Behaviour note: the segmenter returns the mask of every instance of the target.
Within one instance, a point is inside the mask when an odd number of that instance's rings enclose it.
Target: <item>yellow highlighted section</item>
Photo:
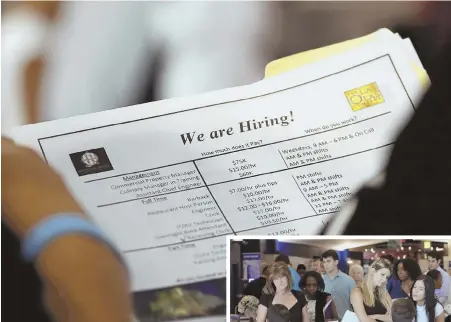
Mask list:
[[[358,111],[362,109],[367,108],[379,104],[384,103],[384,99],[380,90],[376,82],[369,84],[347,91],[344,93],[353,111]]]

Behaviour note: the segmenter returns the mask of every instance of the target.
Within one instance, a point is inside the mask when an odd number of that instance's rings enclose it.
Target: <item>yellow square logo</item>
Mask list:
[[[377,86],[376,82],[370,84],[359,87],[345,92],[345,95],[353,111],[358,111],[362,109],[370,107],[375,105],[380,104],[385,102],[381,92]]]

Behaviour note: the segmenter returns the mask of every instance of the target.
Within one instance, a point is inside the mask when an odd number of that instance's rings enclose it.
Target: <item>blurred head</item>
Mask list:
[[[414,304],[412,300],[410,299],[409,299],[402,298],[398,299],[393,302],[391,314],[393,322],[411,322],[415,321],[416,315],[416,309]]]
[[[442,276],[440,272],[440,271],[433,269],[435,270],[431,270],[426,274],[429,276],[433,279],[435,287],[435,289],[441,289],[443,285],[443,281]]]
[[[324,281],[320,273],[319,273],[315,271],[310,271],[306,272],[302,280],[301,281],[301,288],[305,291],[303,292],[310,295],[314,295],[317,291],[322,291],[326,288],[325,287]]]
[[[268,270],[269,266],[265,266],[262,270],[261,275],[261,277],[267,278],[268,276]]]
[[[374,288],[385,288],[389,277],[391,274],[392,270],[390,262],[389,262],[384,259],[379,259],[374,262],[370,267],[368,272],[367,283]]]
[[[321,272],[321,266],[322,260],[321,262],[321,257],[317,256],[314,256],[312,262],[312,270],[316,271],[317,272]]]
[[[418,302],[426,301],[427,303],[428,298],[434,300],[435,300],[435,286],[433,280],[430,276],[424,275],[420,275],[415,281],[412,287],[411,296],[413,300],[413,301]],[[419,304],[422,305],[424,304]]]
[[[441,254],[440,256],[437,252],[432,252],[428,254],[428,264],[429,270],[435,270],[439,268],[442,260]]]
[[[364,270],[362,266],[360,265],[352,265],[349,270],[349,274],[354,281],[358,282],[362,282],[363,280],[364,274]]]
[[[306,266],[303,264],[299,264],[297,267],[297,273],[302,277],[303,277],[306,270]]]
[[[289,265],[290,267],[291,263],[288,256],[283,254],[280,254],[276,257],[275,262],[283,262],[288,265]]]
[[[334,250],[328,250],[322,254],[322,261],[324,266],[324,270],[328,273],[332,273],[338,270],[338,258],[339,260],[338,253]]]
[[[402,259],[398,261],[395,265],[394,270],[396,274],[395,277],[400,280],[403,281],[411,280],[413,281],[417,279],[420,275],[422,275],[421,269],[417,262],[412,259]]]
[[[287,291],[291,291],[293,286],[293,282],[292,277],[287,264],[283,262],[279,261],[269,266],[268,271],[269,275],[266,282],[266,286],[270,294],[274,294],[277,290],[279,292]]]
[[[394,257],[392,255],[388,254],[384,254],[379,257],[382,259],[384,259],[390,263],[393,268],[394,262]]]

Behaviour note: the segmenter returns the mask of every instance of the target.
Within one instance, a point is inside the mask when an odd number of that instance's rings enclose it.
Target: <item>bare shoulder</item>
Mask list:
[[[351,292],[350,296],[356,298],[362,298],[363,296],[363,294],[360,288],[356,287],[351,290]]]

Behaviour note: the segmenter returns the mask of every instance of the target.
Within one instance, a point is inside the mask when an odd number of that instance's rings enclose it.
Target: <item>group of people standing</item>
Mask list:
[[[416,261],[408,258],[397,261],[393,266],[393,274],[389,279],[387,285],[387,290],[391,298],[395,300],[402,298],[409,298],[414,302],[416,309],[416,322],[436,322],[451,321],[451,289],[450,276],[440,265],[443,259],[437,252],[432,252],[428,254],[428,271],[423,274],[420,267]],[[393,264],[394,260],[389,254],[385,258]]]
[[[319,258],[314,258],[311,271],[301,264],[294,270],[287,255],[280,254],[274,263],[264,268],[261,277],[249,283],[243,293],[245,297],[255,297],[257,307],[255,317],[258,322],[321,322],[333,320],[342,320],[347,315],[354,315],[362,322],[440,322],[449,321],[449,310],[447,313],[450,297],[450,277],[440,266],[441,257],[434,253],[429,256],[429,271],[423,275],[417,262],[411,259],[402,259],[396,262],[391,255],[383,255],[372,263],[365,276],[362,266],[352,266],[349,270],[349,276],[338,268],[338,252],[329,249]]]

